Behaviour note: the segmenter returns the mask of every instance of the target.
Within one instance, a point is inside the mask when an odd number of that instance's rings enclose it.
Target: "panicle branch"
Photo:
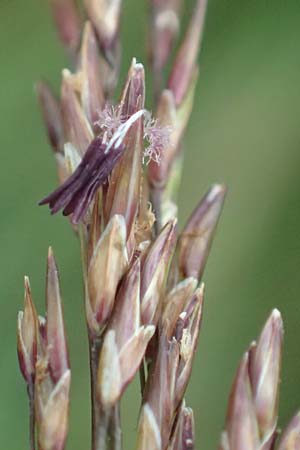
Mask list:
[[[192,410],[186,406],[184,397],[191,374],[202,321],[204,287],[202,280],[205,267],[225,199],[226,186],[215,183],[204,196],[181,231],[177,227],[177,194],[183,162],[182,140],[192,111],[198,74],[198,55],[202,42],[207,0],[195,0],[194,10],[172,62],[172,53],[180,26],[183,2],[179,0],[150,0],[150,26],[149,53],[154,85],[154,116],[146,108],[146,83],[144,66],[133,58],[118,101],[114,101],[116,86],[119,82],[120,49],[121,0],[85,0],[81,9],[74,0],[49,0],[59,36],[71,59],[73,71],[63,69],[59,98],[45,81],[37,84],[37,93],[47,134],[57,167],[59,186],[39,203],[48,205],[52,214],[62,211],[69,219],[80,243],[84,289],[85,316],[89,341],[91,385],[91,450],[122,450],[122,431],[120,417],[120,402],[128,385],[140,369],[142,400],[138,426],[136,450],[191,450],[195,448],[194,418]],[[71,377],[57,266],[51,249],[49,248],[46,279],[46,318],[38,317],[32,299],[29,280],[25,278],[24,312],[18,314],[17,339],[20,369],[28,388],[30,411],[30,449],[64,450],[67,435],[70,383]],[[278,401],[283,330],[280,312],[273,310],[257,342],[252,344],[241,360],[231,392],[226,422],[219,450],[273,450],[277,436]],[[291,421],[279,441],[278,450],[299,450],[299,413]],[[169,61],[172,69],[166,73]]]
[[[225,427],[221,440],[220,449],[239,450],[246,447],[252,450],[272,450],[277,436],[278,403],[282,348],[283,334],[283,325],[279,311],[274,309],[269,317],[257,342],[253,342],[248,350],[244,355],[237,372],[230,396]]]
[[[69,403],[70,380],[71,376],[64,324],[60,290],[59,285],[58,272],[53,253],[51,248],[49,248],[47,263],[46,284],[46,318],[38,317],[32,300],[28,278],[25,276],[25,293],[24,312],[19,313],[18,320],[18,349],[20,368],[27,383],[30,409],[30,450],[36,449],[36,442],[38,450],[63,450],[67,436]]]
[[[159,448],[192,448],[194,441],[192,412],[185,407],[183,398],[190,375],[202,317],[203,285],[197,288],[198,279],[202,274],[224,197],[225,188],[217,199],[205,197],[178,239],[174,198],[174,180],[177,176],[180,146],[192,108],[197,68],[196,58],[203,22],[205,3],[196,3],[196,13],[191,20],[170,73],[168,85],[158,85],[157,81],[162,79],[180,24],[182,1],[151,1],[151,22],[150,57],[154,74],[157,104],[155,118],[145,108],[145,68],[133,58],[119,101],[113,105],[112,93],[119,74],[121,0],[85,0],[84,9],[88,19],[85,23],[74,1],[51,1],[51,5],[59,36],[72,59],[74,72],[64,69],[62,75],[61,94],[59,100],[45,82],[38,84],[37,91],[47,132],[57,163],[59,187],[43,199],[39,204],[48,204],[53,215],[60,210],[68,217],[80,241],[85,297],[85,307],[90,349],[92,422],[92,450],[100,450],[111,446],[118,450],[121,445],[118,409],[120,400],[127,386],[140,368],[144,368],[143,404],[140,419],[138,448],[153,448],[153,438]],[[29,338],[24,373],[28,379],[38,373],[37,391],[39,398],[38,419],[43,424],[45,402],[50,395],[49,412],[67,396],[69,387],[69,367],[56,264],[49,250],[47,278],[47,320],[39,322],[41,356],[34,363],[38,369],[32,370],[34,355]],[[50,435],[66,421],[57,414],[52,421],[52,431],[40,426],[39,442],[51,440]],[[184,69],[179,85],[174,81]],[[156,196],[156,191],[162,189],[164,196]]]

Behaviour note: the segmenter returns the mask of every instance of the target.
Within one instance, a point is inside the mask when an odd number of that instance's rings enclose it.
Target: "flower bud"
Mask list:
[[[155,327],[151,325],[147,326],[141,326],[133,336],[127,341],[123,347],[119,348],[116,342],[116,334],[114,330],[108,330],[105,336],[100,356],[98,371],[98,389],[100,401],[103,407],[109,409],[116,404],[125,390],[128,384],[132,381],[140,366],[143,357],[144,357],[147,346],[155,331]]]
[[[279,386],[283,336],[283,325],[281,316],[278,310],[274,309],[264,327],[257,344],[251,347],[250,356],[250,364],[249,371],[257,419],[261,434],[266,442],[270,436],[272,437],[275,431],[277,422],[278,410]]]
[[[74,0],[49,0],[52,8],[54,19],[60,39],[63,44],[69,53],[74,57],[79,45],[81,33],[81,22],[79,14]]]
[[[17,347],[20,369],[25,380],[29,384],[34,383],[35,373],[35,368],[37,357],[37,352],[38,340],[37,338],[38,322],[37,314],[32,299],[29,280],[26,276],[24,280],[25,285],[24,306],[24,312],[21,310],[18,314],[17,327]]]
[[[34,398],[34,408],[31,412],[33,420],[32,425],[37,427],[37,438],[39,450],[63,450],[67,434],[68,413],[69,405],[70,373],[60,294],[57,268],[51,248],[49,248],[47,264],[46,285],[46,293],[47,319],[37,315],[32,302],[28,278],[25,278],[25,303],[24,314],[20,317],[19,326],[18,347],[27,349],[26,360],[34,360],[34,376],[25,380],[30,384],[29,395],[31,402]]]
[[[260,447],[259,433],[255,413],[255,408],[252,396],[248,370],[249,356],[246,352],[239,367],[237,373],[231,392],[230,396],[226,422],[226,439],[223,435],[223,440],[228,442],[228,448],[236,450],[258,450]]]
[[[167,62],[171,52],[175,38],[176,38],[179,30],[179,15],[181,8],[182,0],[150,0],[151,8],[151,29],[150,58],[154,72],[161,72]]]
[[[126,148],[122,158],[112,178],[115,179],[118,173],[118,177],[114,189],[114,197],[111,206],[110,217],[116,214],[120,214],[124,216],[127,227],[127,235],[129,236],[135,221],[139,205],[141,177],[141,164],[143,152],[143,122],[141,117],[132,127],[128,133],[126,141]]]
[[[111,407],[117,402],[130,382],[138,371],[149,341],[153,335],[155,330],[154,326],[140,326],[140,263],[138,258],[133,264],[121,283],[117,296],[114,310],[105,335],[100,357],[98,372],[98,386],[99,396],[101,403],[104,407]]]
[[[157,353],[156,357],[151,368],[145,389],[144,400],[144,404],[149,404],[157,423],[160,433],[162,445],[162,449],[165,449],[169,441],[171,430],[175,415],[175,394],[178,370],[180,358],[179,351],[179,346],[175,340],[169,341],[162,332],[159,337]]]
[[[273,450],[277,433],[278,395],[282,346],[283,329],[281,316],[278,310],[274,310],[271,314],[263,329],[257,344],[254,342],[244,356],[237,372],[236,378],[231,391],[226,422],[226,428],[221,439],[220,450],[243,450],[245,447],[250,450]],[[281,450],[288,450],[284,446]]]
[[[100,74],[100,58],[97,40],[94,31],[90,22],[86,22],[83,33],[83,37],[81,51],[81,75],[82,79],[81,92],[81,101],[85,114],[89,120],[90,124],[94,125],[98,118],[99,111],[104,107],[105,100],[101,77]]]
[[[177,408],[182,400],[191,375],[194,358],[198,342],[203,310],[204,284],[202,283],[192,296],[185,306],[184,310],[179,316],[174,334],[175,338],[179,344],[180,358],[180,367],[178,373],[176,384],[175,399],[175,407]]]
[[[152,323],[156,323],[158,319],[159,313],[162,307],[161,301],[167,276],[170,260],[173,252],[176,239],[176,219],[166,224],[151,246],[143,265],[141,281],[141,311],[142,323],[147,324]]]
[[[112,173],[105,202],[107,216],[111,217],[115,214],[120,214],[124,216],[127,228],[127,236],[130,236],[131,232],[137,213],[139,205],[141,184],[141,176],[143,152],[143,116],[141,115],[130,127],[124,139],[125,149],[123,156],[117,164]],[[133,64],[129,71],[128,80],[124,89],[122,104],[122,116],[130,118],[140,110],[144,108],[145,83],[144,76],[144,67],[140,64]]]
[[[192,296],[197,285],[197,280],[191,277],[186,279],[185,279],[174,287],[167,295],[164,304],[164,308],[162,318],[162,326],[166,335],[170,340],[173,335],[175,330],[175,326],[179,316],[184,309],[188,301]]]
[[[201,280],[215,231],[222,209],[226,192],[226,188],[222,185],[214,185],[202,199],[185,226],[178,243],[178,254],[179,268],[183,277],[193,277]]]
[[[56,383],[69,368],[69,359],[68,355],[65,330],[63,316],[59,283],[58,272],[51,246],[48,253],[47,270],[46,298],[47,308],[47,346],[49,362],[49,366],[52,379]]]
[[[157,112],[157,120],[162,126],[169,127],[170,131],[170,139],[169,144],[162,153],[160,165],[154,161],[150,161],[149,165],[148,176],[151,188],[160,191],[165,190],[168,184],[172,183],[172,188],[175,192],[171,192],[168,197],[173,199],[176,192],[175,188],[177,187],[176,178],[176,168],[175,164],[180,156],[181,144],[186,127],[188,123],[193,106],[195,90],[198,77],[198,70],[195,69],[194,74],[192,78],[186,94],[180,105],[176,107],[174,95],[171,90],[164,90],[159,97]],[[180,165],[179,177],[181,172],[181,163]]]
[[[177,54],[168,82],[168,87],[174,94],[176,105],[180,105],[188,90],[197,62],[197,57],[201,42],[203,31],[207,2],[207,0],[196,0],[195,10],[192,16],[181,45]]]
[[[65,138],[66,141],[71,143],[82,156],[84,154],[94,137],[93,132],[80,104],[75,90],[76,84],[74,77],[66,68],[63,72],[62,86],[61,91],[61,106],[63,119]]]
[[[47,130],[48,138],[54,152],[56,153],[58,152],[63,153],[64,141],[64,136],[62,124],[62,116],[59,103],[51,89],[49,85],[45,81],[41,81],[37,84],[36,89],[41,110],[46,130]]]
[[[126,226],[123,216],[116,215],[111,218],[96,246],[90,261],[88,270],[86,312],[89,329],[92,334],[96,336],[101,332],[102,328],[106,323],[110,315],[114,305],[115,297],[118,284],[125,272],[128,260],[126,249]]]
[[[139,257],[137,258],[130,268],[126,275],[124,276],[119,288],[115,303],[115,306],[108,328],[115,330],[116,336],[116,342],[119,348],[123,347],[126,343],[138,330],[140,326],[140,276],[141,278],[140,270],[141,270]]]
[[[106,333],[101,350],[97,376],[97,380],[98,396],[103,409],[110,409],[117,401],[121,394],[122,377],[117,346],[114,331],[112,329]]]
[[[126,148],[123,156],[114,174],[113,178],[115,178],[118,173],[118,179],[115,185],[114,196],[111,207],[110,215],[117,214],[122,214],[125,219],[127,227],[127,234],[130,235],[138,210],[140,198],[141,180],[141,170],[143,151],[143,122],[142,117],[130,128],[125,142]]]
[[[203,284],[189,299],[177,317],[177,322],[171,335],[166,316],[162,321],[157,346],[156,356],[153,361],[145,389],[144,400],[144,404],[148,404],[155,418],[156,423],[160,433],[162,450],[167,448],[178,409],[183,399],[184,393],[191,373],[191,369],[198,339],[201,318],[202,314],[203,292]],[[191,290],[194,283],[191,281],[187,284]],[[184,292],[183,286],[179,291]],[[170,320],[174,322],[173,316]],[[141,421],[139,428],[143,425]],[[176,306],[178,312],[180,308]],[[188,290],[186,286],[186,293]]]

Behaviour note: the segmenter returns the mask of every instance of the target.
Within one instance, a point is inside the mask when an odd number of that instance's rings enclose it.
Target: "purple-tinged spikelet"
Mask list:
[[[49,204],[52,215],[63,209],[63,214],[68,215],[72,214],[72,221],[75,225],[84,217],[91,202],[99,187],[106,181],[117,161],[125,148],[122,144],[108,152],[106,152],[108,146],[104,143],[102,138],[97,137],[92,142],[85,153],[81,162],[73,174],[56,190],[39,202],[40,205]]]

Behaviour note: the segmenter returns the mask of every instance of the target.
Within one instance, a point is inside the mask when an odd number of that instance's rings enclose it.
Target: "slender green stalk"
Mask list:
[[[109,427],[110,415],[108,411],[102,410],[99,408],[97,412],[97,425],[95,431],[95,450],[107,450],[110,448],[109,445],[109,435],[108,431]]]
[[[100,426],[100,413],[97,398],[96,386],[97,382],[97,370],[98,366],[99,356],[101,345],[101,339],[95,339],[90,336],[89,337],[90,366],[90,375],[91,397],[91,442],[92,442],[91,446],[92,450],[101,450],[105,448],[100,446],[99,430]],[[101,431],[104,429],[101,427]]]
[[[29,440],[30,450],[35,450],[35,417],[34,396],[34,384],[30,382],[27,386],[27,390],[29,401]]]
[[[120,411],[120,403],[118,402],[113,408],[111,412],[110,423],[109,430],[110,450],[122,450],[122,432],[121,428]]]

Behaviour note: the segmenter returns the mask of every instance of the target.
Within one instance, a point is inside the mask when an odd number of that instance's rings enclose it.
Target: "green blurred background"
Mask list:
[[[240,357],[250,341],[257,336],[271,308],[278,307],[282,312],[286,328],[280,404],[280,425],[284,424],[300,405],[300,276],[300,175],[300,10],[298,0],[250,0],[210,0],[201,61],[201,71],[194,110],[186,138],[186,161],[180,198],[180,223],[184,221],[198,200],[212,182],[223,181],[229,186],[228,197],[205,275],[206,295],[205,313],[199,348],[191,382],[187,394],[187,401],[195,411],[199,449],[215,449],[223,423],[230,385]],[[58,88],[61,68],[67,64],[53,28],[46,0],[0,0],[0,139],[2,155],[1,172],[1,328],[0,376],[1,380],[0,449],[18,450],[27,448],[27,403],[24,383],[18,371],[15,346],[15,326],[17,310],[22,306],[24,273],[30,276],[34,297],[41,313],[44,309],[44,283],[45,261],[48,243],[54,247],[60,269],[73,372],[71,422],[68,450],[89,449],[88,359],[82,300],[82,293],[78,246],[66,220],[59,216],[50,218],[46,209],[37,207],[37,201],[56,184],[54,164],[45,137],[34,94],[34,82],[44,76]],[[133,55],[144,63],[146,52],[142,37],[145,29],[146,13],[145,2],[141,0],[124,0],[123,33],[123,75]],[[126,394],[123,410],[126,448],[133,449],[138,403],[135,383]],[[186,0],[186,16],[192,3]]]

